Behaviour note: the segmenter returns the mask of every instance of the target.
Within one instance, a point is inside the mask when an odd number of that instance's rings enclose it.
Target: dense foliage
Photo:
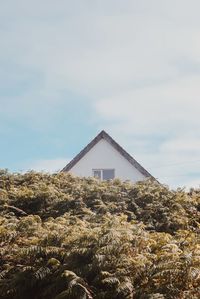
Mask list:
[[[195,189],[188,193],[183,190],[171,191],[166,187],[154,182],[149,181],[133,185],[128,182],[123,183],[118,180],[111,182],[101,182],[91,178],[86,179],[76,178],[68,174],[62,173],[52,175],[32,172],[24,174],[10,174],[6,171],[0,171],[0,298],[5,299],[113,299],[143,299],[147,298],[152,299],[174,298],[179,299],[190,298],[196,299],[200,297],[200,191]]]

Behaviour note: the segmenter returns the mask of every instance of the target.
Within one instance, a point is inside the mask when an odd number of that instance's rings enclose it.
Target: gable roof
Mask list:
[[[93,148],[101,139],[107,140],[106,141],[114,148],[131,164],[141,173],[146,177],[149,178],[153,178],[153,176],[145,169],[129,154],[107,133],[103,130],[85,147],[85,148],[68,163],[61,171],[62,172],[66,172],[70,171],[73,166]]]

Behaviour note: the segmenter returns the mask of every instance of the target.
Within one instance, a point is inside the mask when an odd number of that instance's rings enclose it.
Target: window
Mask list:
[[[93,169],[93,175],[94,177],[99,179],[102,180],[109,180],[114,179],[115,175],[115,169]]]
[[[93,170],[93,176],[96,178],[101,179],[101,170]]]
[[[109,180],[114,178],[114,169],[104,169],[102,170],[103,174],[103,180]]]

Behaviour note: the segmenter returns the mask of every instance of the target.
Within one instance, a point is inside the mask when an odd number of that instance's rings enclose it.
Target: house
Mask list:
[[[145,169],[130,155],[108,134],[104,131],[101,131],[76,157],[63,168],[62,172],[69,172],[77,176],[86,177],[90,177],[92,176],[100,179],[101,180],[107,180],[111,179],[118,178],[124,181],[129,180],[133,182],[140,181],[150,178],[153,178],[149,172]]]

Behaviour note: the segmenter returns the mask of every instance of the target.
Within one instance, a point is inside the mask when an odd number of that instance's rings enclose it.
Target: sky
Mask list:
[[[199,16],[200,0],[170,0],[166,1],[156,0],[72,0],[34,0],[0,1],[0,168],[5,168],[15,172],[31,170],[56,171],[61,169],[93,138],[103,129],[106,131],[155,177],[161,182],[173,188],[181,187],[200,187],[200,20]]]

